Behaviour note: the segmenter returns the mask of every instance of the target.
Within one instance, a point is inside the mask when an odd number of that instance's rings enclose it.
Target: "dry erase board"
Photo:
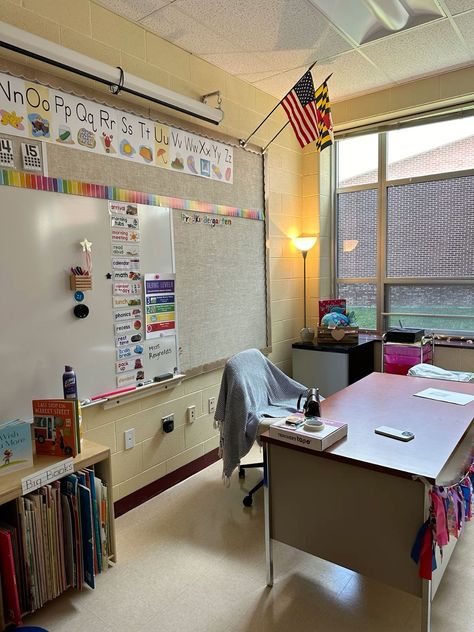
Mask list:
[[[3,228],[0,233],[2,308],[0,312],[0,381],[1,387],[0,420],[19,416],[31,418],[31,402],[33,398],[62,397],[62,373],[66,364],[72,365],[77,373],[80,399],[116,388],[116,356],[112,301],[112,280],[105,277],[111,270],[111,243],[108,201],[99,199],[1,186],[0,190]],[[174,273],[171,215],[170,209],[140,205],[140,247],[141,271]],[[91,311],[86,319],[77,319],[72,312],[76,303],[69,285],[69,269],[71,265],[81,265],[83,255],[78,242],[86,237],[92,242],[93,290],[85,292],[84,302]],[[176,355],[169,362],[160,372],[172,370],[177,362]]]

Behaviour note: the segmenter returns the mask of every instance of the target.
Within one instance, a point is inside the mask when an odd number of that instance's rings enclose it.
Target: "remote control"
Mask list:
[[[375,433],[383,435],[392,438],[403,441],[409,441],[413,439],[415,435],[411,432],[406,430],[404,431],[394,428],[387,426],[380,426],[375,429]]]

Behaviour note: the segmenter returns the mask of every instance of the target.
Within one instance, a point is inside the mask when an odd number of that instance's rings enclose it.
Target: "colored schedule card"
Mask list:
[[[465,405],[473,401],[474,401],[474,396],[462,393],[439,389],[429,388],[414,394],[415,396],[451,403],[461,405]]]

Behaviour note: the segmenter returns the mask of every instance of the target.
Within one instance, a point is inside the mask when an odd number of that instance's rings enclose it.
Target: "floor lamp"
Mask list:
[[[293,239],[293,242],[296,248],[301,251],[303,256],[304,272],[303,271],[304,279],[304,326],[300,333],[301,340],[304,342],[312,342],[314,337],[314,328],[307,327],[306,312],[306,259],[308,251],[314,246],[317,240],[317,237],[313,235],[303,235],[300,236]]]

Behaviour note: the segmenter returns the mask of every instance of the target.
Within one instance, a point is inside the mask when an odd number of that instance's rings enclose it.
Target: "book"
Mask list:
[[[277,439],[283,442],[295,445],[317,451],[323,451],[333,444],[346,436],[348,431],[348,427],[346,423],[331,420],[323,418],[316,418],[321,420],[324,424],[324,429],[316,431],[308,431],[304,429],[303,425],[295,426],[286,423],[286,419],[279,420],[270,426],[268,431],[270,437]]]
[[[319,307],[319,323],[321,323],[322,317],[334,310],[342,314],[346,314],[346,299],[324,299],[318,301]]]
[[[33,400],[33,424],[36,449],[36,453],[62,457],[75,457],[80,451],[80,409],[76,400],[50,399]]]
[[[6,618],[18,625],[22,624],[19,596],[18,590],[12,541],[12,529],[8,527],[0,527],[0,571],[3,583]]]
[[[4,422],[0,424],[0,476],[5,475],[10,473],[33,465],[33,459],[31,429],[30,423],[18,419],[10,421]]]

